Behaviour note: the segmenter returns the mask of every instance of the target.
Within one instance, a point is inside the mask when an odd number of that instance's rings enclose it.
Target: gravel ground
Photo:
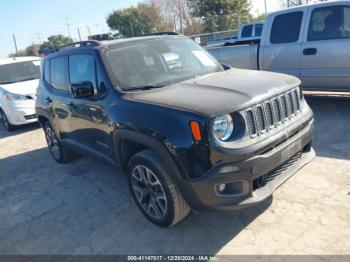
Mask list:
[[[88,158],[79,158],[66,165],[60,165],[53,161],[46,147],[43,131],[36,125],[27,126],[10,133],[0,130],[0,254],[177,254],[350,254],[350,98],[343,97],[309,96],[308,100],[315,113],[316,123],[314,145],[317,157],[276,191],[273,197],[256,207],[235,212],[191,214],[185,221],[170,229],[158,228],[147,221],[133,203],[127,187],[125,176],[117,169]]]

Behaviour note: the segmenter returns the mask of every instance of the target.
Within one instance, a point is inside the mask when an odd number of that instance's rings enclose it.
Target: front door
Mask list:
[[[262,70],[278,72],[293,75],[300,78],[300,66],[301,60],[300,56],[301,48],[301,30],[305,21],[305,9],[294,9],[291,12],[273,15],[269,26],[268,24],[266,35],[271,37],[265,37],[264,41],[261,45],[260,69]]]
[[[336,91],[350,90],[350,5],[347,6],[343,5],[336,6],[332,5],[319,8],[315,7],[310,7],[309,17],[308,18],[309,22],[308,30],[305,34],[303,46],[302,67],[302,79],[304,89],[310,89]]]
[[[71,111],[70,127],[71,129],[71,138],[73,143],[77,143],[78,146],[101,157],[111,157],[112,149],[110,130],[108,124],[108,120],[106,112],[107,103],[106,98],[106,90],[100,86],[103,86],[103,80],[101,80],[100,71],[96,63],[95,56],[92,54],[73,54],[69,56],[69,81],[72,83],[83,81],[90,81],[94,87],[94,95],[88,98],[72,98],[70,103]]]

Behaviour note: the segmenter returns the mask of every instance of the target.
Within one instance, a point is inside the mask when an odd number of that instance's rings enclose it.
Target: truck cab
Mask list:
[[[316,4],[300,6],[272,13],[266,19],[262,32],[260,44],[254,44],[236,45],[225,47],[208,48],[208,51],[221,62],[239,68],[270,71],[288,74],[295,76],[301,79],[303,88],[309,90],[332,91],[350,91],[350,53],[348,50],[350,43],[350,1],[330,1]]]
[[[336,1],[312,5],[293,8],[271,14],[266,21],[266,28],[263,34],[260,49],[260,69],[265,70],[279,72],[293,75],[301,79],[303,84],[304,89],[331,90],[338,91],[349,90],[350,86],[350,53],[348,49],[350,45],[350,1]]]

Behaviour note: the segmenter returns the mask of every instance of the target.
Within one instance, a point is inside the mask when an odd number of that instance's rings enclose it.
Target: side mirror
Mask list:
[[[229,65],[224,63],[221,63],[221,64],[225,71],[228,70],[232,69],[233,68]]]
[[[73,97],[78,98],[85,98],[90,97],[94,95],[94,91],[93,84],[89,81],[81,81],[77,82],[71,83],[70,87]]]

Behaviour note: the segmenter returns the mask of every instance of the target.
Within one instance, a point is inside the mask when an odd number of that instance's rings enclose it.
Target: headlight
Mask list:
[[[220,141],[225,141],[229,139],[233,132],[234,126],[232,118],[229,114],[225,114],[227,115],[224,115],[216,117],[212,123],[212,131],[215,138]]]
[[[26,96],[18,94],[8,93],[10,92],[5,92],[3,95],[6,101],[7,100],[27,100]]]

